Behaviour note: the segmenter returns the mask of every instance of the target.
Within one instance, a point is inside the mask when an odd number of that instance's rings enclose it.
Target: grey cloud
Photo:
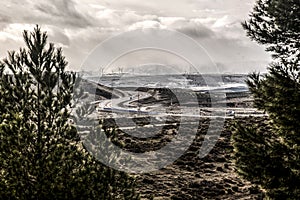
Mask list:
[[[139,12],[144,14],[148,13],[155,14],[161,16],[167,16],[172,17],[172,16],[195,17],[199,17],[200,12],[194,12],[197,10],[210,10],[214,12],[209,12],[210,15],[217,16],[224,12],[229,13],[230,11],[233,15],[237,15],[239,19],[242,16],[246,16],[248,11],[251,9],[251,5],[257,0],[162,0],[141,1],[135,0],[105,0],[109,7],[118,9],[139,11]]]
[[[11,22],[11,18],[7,16],[3,15],[0,14],[0,31],[1,31],[5,28],[6,28],[9,23]]]
[[[198,20],[194,18],[192,19],[181,17],[159,17],[154,15],[153,14],[149,20],[148,20],[143,16],[139,16],[140,21],[136,19],[135,23],[130,25],[130,28],[143,28],[147,27],[158,28],[162,28],[162,27],[175,30],[183,33],[186,34],[191,37],[196,38],[209,38],[214,37],[215,34],[211,29],[197,21]]]
[[[70,40],[68,36],[64,33],[64,30],[53,26],[51,28],[50,26],[50,31],[48,32],[49,36],[49,38],[52,42],[56,43],[60,43],[64,45],[69,46],[70,44]]]
[[[138,11],[142,14],[153,14],[161,16],[193,16],[195,17],[194,13],[192,13],[192,10],[196,8],[192,6],[192,2],[195,0],[162,0],[164,1],[158,0],[145,1],[129,0],[121,0],[123,1],[115,0],[106,0],[110,7],[118,9],[122,9]]]
[[[92,18],[86,14],[81,13],[77,11],[74,5],[75,3],[71,0],[55,0],[47,3],[43,2],[44,3],[38,3],[38,4],[34,6],[37,10],[45,15],[43,20],[47,20],[62,23],[60,24],[83,28],[91,25],[92,23]],[[30,16],[26,18],[31,18],[31,16]]]
[[[78,69],[87,54],[99,43],[110,36],[126,31],[131,27],[146,26],[146,25],[167,28],[179,31],[193,38],[203,45],[209,52],[214,60],[225,65],[218,65],[225,70],[232,68],[229,63],[241,61],[245,63],[250,60],[260,59],[263,60],[269,56],[264,54],[263,47],[251,46],[251,42],[245,35],[238,21],[246,18],[255,0],[159,0],[148,1],[128,0],[105,0],[101,1],[95,0],[87,0],[83,1],[75,0],[46,0],[42,1],[38,0],[25,0],[21,1],[13,0],[8,0],[4,1],[0,1],[0,32],[3,31],[2,40],[3,41],[1,55],[4,49],[13,49],[22,45],[16,38],[22,36],[17,34],[18,29],[22,30],[23,24],[39,24],[47,30],[49,35],[49,41],[62,44],[71,69]],[[220,21],[225,15],[229,16],[228,21]],[[218,24],[213,27],[216,20],[219,20]],[[11,24],[16,24],[16,26],[8,26]],[[168,18],[165,22],[162,18]],[[96,6],[92,8],[91,4]],[[100,15],[103,10],[103,16]]]
[[[178,24],[176,23],[175,22],[174,26],[177,31],[184,33],[194,38],[211,38],[215,35],[213,31],[203,25],[198,23],[194,23],[190,21],[184,22]]]
[[[0,23],[7,23],[11,22],[11,17],[4,15],[0,14]]]

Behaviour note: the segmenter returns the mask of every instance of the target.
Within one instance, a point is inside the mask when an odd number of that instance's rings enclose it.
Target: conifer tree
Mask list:
[[[22,48],[17,52],[13,51],[9,53],[7,58],[0,62],[0,138],[1,142],[0,149],[0,199],[137,199],[134,189],[135,180],[126,174],[107,168],[89,155],[82,145],[76,129],[68,122],[70,115],[70,109],[72,105],[72,97],[76,74],[66,71],[67,63],[61,49],[55,47],[52,43],[48,44],[46,32],[41,32],[40,27],[36,26],[33,32],[24,31],[23,36],[27,48]]]
[[[247,125],[237,124],[234,132],[232,136],[234,149],[234,155],[237,171],[248,180],[260,186],[266,191],[267,198],[274,199],[300,199],[300,126],[299,122],[300,116],[300,68],[299,64],[300,48],[300,1],[296,0],[258,0],[251,14],[249,20],[243,23],[243,25],[249,37],[257,42],[266,46],[266,50],[272,53],[274,61],[268,68],[268,73],[264,75],[254,73],[250,75],[247,81],[248,86],[254,97],[254,105],[259,109],[265,111],[268,115],[268,122],[265,124],[257,124]]]

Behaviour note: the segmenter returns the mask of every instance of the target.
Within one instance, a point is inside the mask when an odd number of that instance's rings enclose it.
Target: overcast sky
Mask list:
[[[82,63],[88,54],[102,41],[114,35],[122,32],[139,28],[164,28],[176,30],[188,35],[197,41],[205,48],[219,68],[221,72],[241,73],[245,73],[256,70],[264,72],[267,64],[270,60],[270,56],[264,52],[264,47],[258,45],[245,36],[245,32],[239,24],[246,19],[254,4],[255,0],[153,0],[149,1],[133,0],[37,0],[4,0],[0,2],[0,43],[1,41],[0,56],[5,57],[8,50],[15,50],[24,45],[21,32],[25,29],[30,31],[35,24],[40,24],[43,30],[48,31],[50,41],[55,43],[59,46],[63,47],[64,53],[69,63],[69,69],[75,70],[79,70]]]

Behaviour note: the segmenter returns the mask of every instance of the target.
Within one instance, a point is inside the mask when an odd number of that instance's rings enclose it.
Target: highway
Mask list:
[[[146,106],[140,105],[139,107],[135,106],[138,100],[142,100],[152,96],[152,95],[146,92],[136,91],[122,91],[122,95],[118,96],[120,97],[106,100],[95,101],[91,104],[97,104],[97,112],[109,112],[114,113],[123,117],[124,114],[134,114],[143,115],[164,117],[169,116],[179,117],[200,118],[213,118],[222,117],[226,118],[241,117],[247,117],[251,116],[256,117],[262,117],[267,115],[263,113],[254,108],[230,108],[226,107],[222,108],[214,108],[208,107],[202,108],[181,108],[186,111],[183,113],[180,108],[181,107],[177,108],[177,112],[171,112],[166,111],[166,107],[160,104],[153,106]],[[221,113],[222,116],[210,115],[214,113]]]

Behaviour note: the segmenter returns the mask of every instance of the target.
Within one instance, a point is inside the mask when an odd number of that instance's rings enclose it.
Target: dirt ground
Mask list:
[[[235,171],[232,158],[232,147],[230,143],[232,120],[226,120],[221,136],[212,151],[204,158],[200,159],[198,155],[203,139],[209,125],[209,122],[204,120],[199,127],[196,137],[188,151],[173,163],[158,171],[137,175],[138,188],[137,189],[143,199],[193,199],[197,200],[202,199],[218,199],[222,200],[227,199],[263,199],[263,193],[256,187],[238,177]],[[248,123],[258,123],[265,119],[261,118],[244,118],[239,120]]]

